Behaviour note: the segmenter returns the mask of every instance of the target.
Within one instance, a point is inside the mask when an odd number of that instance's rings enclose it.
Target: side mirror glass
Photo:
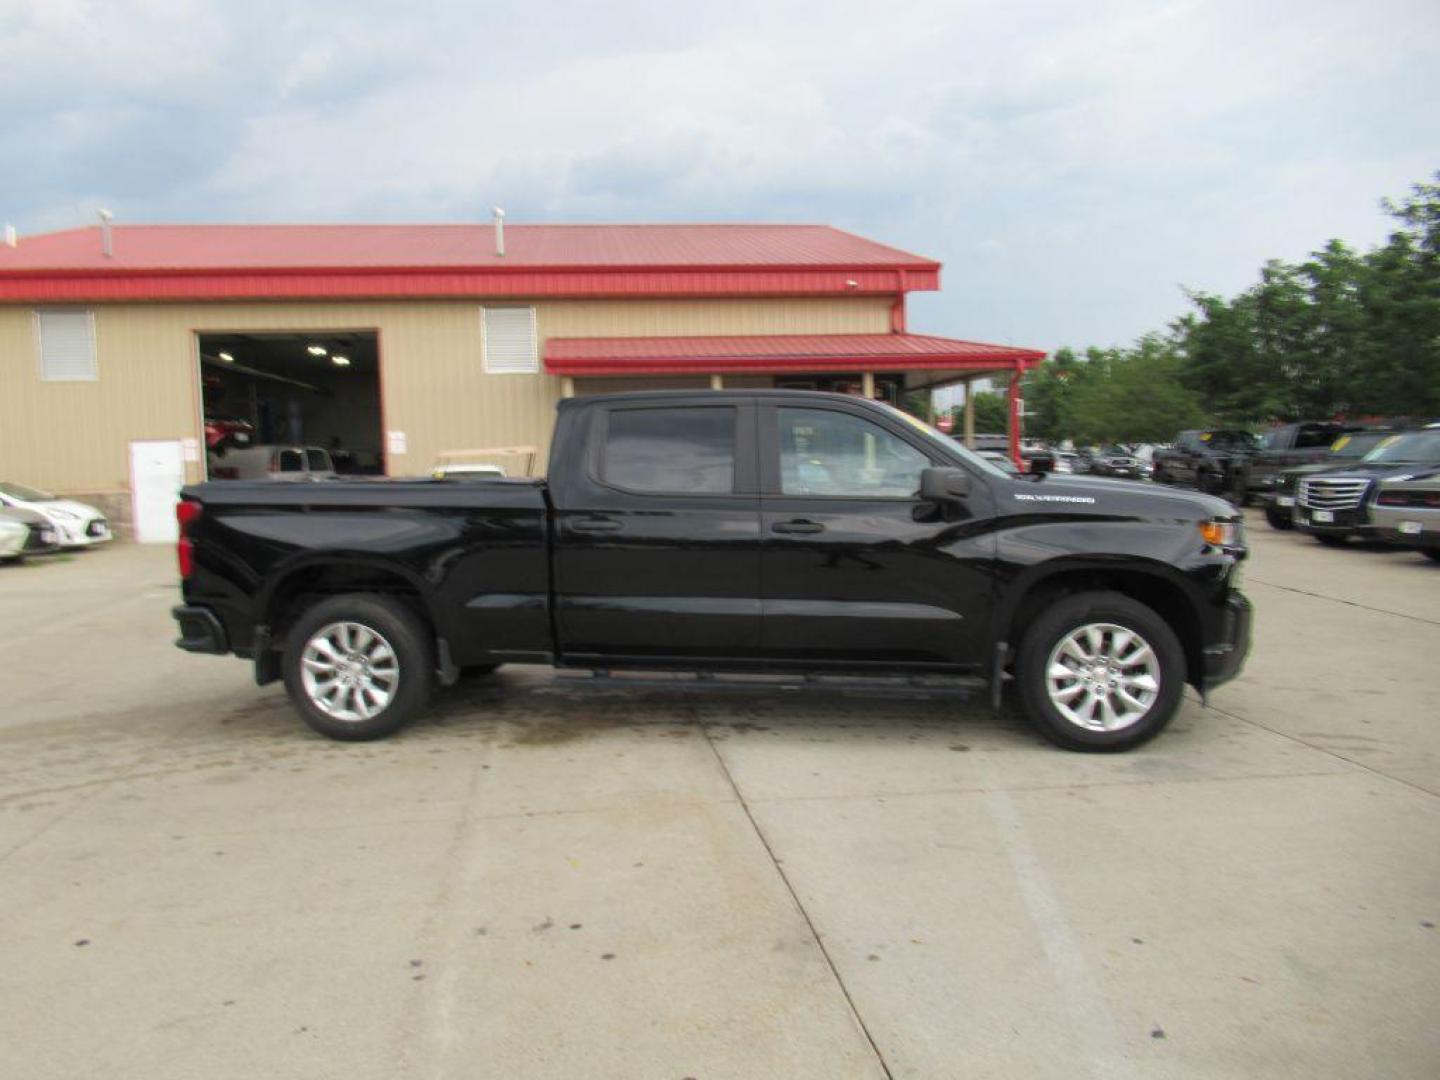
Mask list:
[[[945,502],[961,501],[968,495],[970,488],[970,474],[962,468],[932,467],[922,470],[920,481],[920,496],[924,501]]]

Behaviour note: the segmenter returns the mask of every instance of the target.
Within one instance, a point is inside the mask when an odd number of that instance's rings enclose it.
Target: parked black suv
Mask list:
[[[1294,518],[1296,526],[1324,543],[1336,545],[1345,543],[1350,537],[1372,535],[1374,531],[1369,515],[1369,508],[1381,480],[1394,478],[1429,467],[1440,466],[1440,427],[1408,431],[1385,437],[1358,463],[1309,475],[1300,480]]]
[[[1388,436],[1397,433],[1392,428],[1379,427],[1344,432],[1329,445],[1321,461],[1280,470],[1275,475],[1270,489],[1259,496],[1268,524],[1274,529],[1287,530],[1293,528],[1295,503],[1300,481],[1305,477],[1328,471],[1360,460]]]

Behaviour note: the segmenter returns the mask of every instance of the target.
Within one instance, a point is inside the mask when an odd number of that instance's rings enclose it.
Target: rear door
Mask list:
[[[836,402],[796,405],[761,404],[758,413],[761,454],[763,547],[761,559],[762,649],[771,662],[812,665],[974,668],[984,663],[991,607],[994,542],[992,500],[984,480],[975,475],[967,502],[948,511],[918,499],[921,470],[942,462],[898,420],[888,424],[869,411]]]
[[[749,399],[659,401],[642,399],[592,405],[575,442],[584,459],[564,462],[562,481],[555,486],[555,588],[559,648],[566,661],[580,663],[637,659],[655,663],[754,658],[759,648],[759,508],[756,476],[754,409]]]

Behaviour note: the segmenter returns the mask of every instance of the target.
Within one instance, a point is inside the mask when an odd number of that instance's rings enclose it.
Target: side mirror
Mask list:
[[[969,494],[971,480],[969,473],[965,469],[949,467],[933,467],[922,470],[920,481],[920,496],[924,501],[945,502],[961,501]]]

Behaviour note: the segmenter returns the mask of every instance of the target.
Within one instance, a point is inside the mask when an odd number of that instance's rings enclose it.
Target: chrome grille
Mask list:
[[[1357,509],[1362,503],[1369,481],[1364,479],[1307,479],[1301,481],[1299,492],[1299,504],[1313,509],[1336,510]]]

